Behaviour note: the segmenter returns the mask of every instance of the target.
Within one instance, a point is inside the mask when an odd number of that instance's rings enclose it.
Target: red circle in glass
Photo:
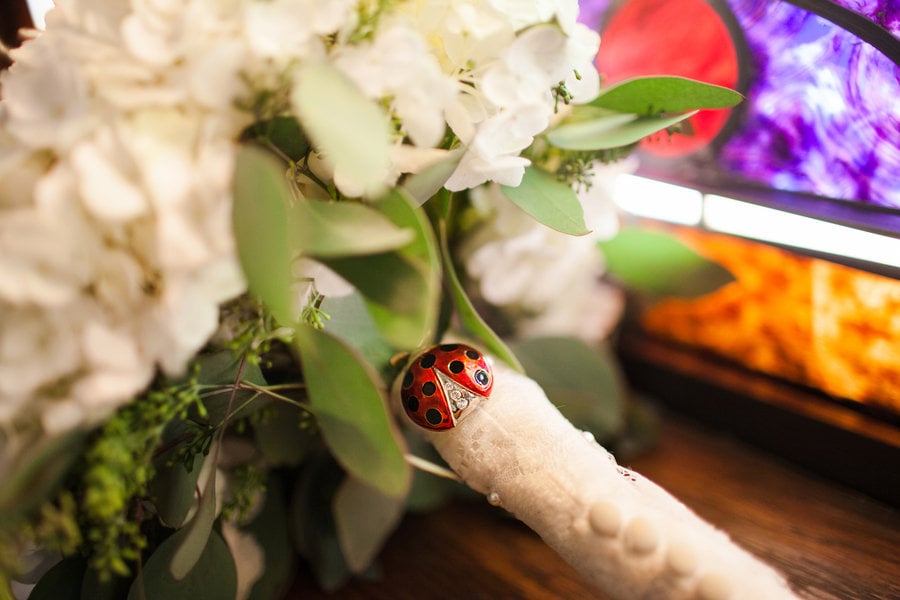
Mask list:
[[[596,63],[606,86],[634,77],[652,75],[677,75],[735,89],[738,79],[738,61],[736,49],[727,27],[716,10],[704,0],[631,0],[615,11],[602,34],[602,40]],[[643,149],[653,154],[666,157],[684,156],[700,150],[716,137],[728,120],[730,109],[717,110],[703,110],[688,120],[692,135],[659,135],[643,141]]]

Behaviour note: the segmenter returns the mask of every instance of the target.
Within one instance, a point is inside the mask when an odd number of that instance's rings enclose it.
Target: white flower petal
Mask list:
[[[71,153],[71,162],[78,180],[78,187],[86,208],[100,219],[114,221],[124,221],[133,219],[147,212],[149,205],[143,191],[134,181],[119,169],[107,152],[110,148],[109,137],[103,137],[96,142],[90,141],[78,144]]]

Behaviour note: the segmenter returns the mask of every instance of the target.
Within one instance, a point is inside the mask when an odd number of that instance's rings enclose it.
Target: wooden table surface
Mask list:
[[[738,543],[781,569],[799,594],[806,598],[900,600],[900,511],[806,473],[767,454],[678,417],[666,415],[658,447],[627,465],[655,480],[712,523],[726,530]],[[381,577],[376,581],[355,580],[331,595],[317,590],[308,575],[300,574],[288,598],[394,599],[509,598],[602,598],[528,528],[484,502],[458,501],[431,513],[407,516],[388,542],[380,558]]]

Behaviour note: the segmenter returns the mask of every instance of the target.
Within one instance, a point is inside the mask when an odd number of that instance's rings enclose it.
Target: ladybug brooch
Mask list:
[[[480,400],[488,397],[493,385],[493,375],[491,369],[483,355],[472,347],[462,344],[443,344],[427,348],[411,362],[403,377],[400,394],[403,406],[410,419],[418,425],[429,430],[438,431],[453,428]]]

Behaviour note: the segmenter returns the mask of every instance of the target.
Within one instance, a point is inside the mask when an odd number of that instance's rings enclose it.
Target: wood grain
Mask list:
[[[691,422],[666,415],[659,447],[629,465],[661,484],[706,519],[729,532],[736,541],[781,569],[802,597],[821,599],[900,599],[900,512],[860,494],[820,479],[735,440],[710,431]],[[507,598],[597,598],[601,597],[529,529],[483,502],[458,502],[428,514],[407,516],[388,543],[380,559],[378,580],[355,580],[332,595],[318,590],[307,571],[300,572],[288,598],[394,599]]]

